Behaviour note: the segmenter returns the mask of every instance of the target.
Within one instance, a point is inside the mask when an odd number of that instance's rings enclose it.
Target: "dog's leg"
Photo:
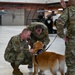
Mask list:
[[[66,74],[62,71],[61,70],[61,75],[65,75]]]
[[[34,65],[34,71],[33,75],[38,75],[38,67],[35,63]]]
[[[50,63],[50,70],[52,74],[53,75],[57,75],[57,72],[59,68],[59,63],[58,59],[56,59],[53,61],[48,62]]]
[[[61,75],[65,75],[65,69],[64,71],[65,67],[66,63],[65,64],[65,59],[61,61],[60,62],[59,70],[61,74]]]
[[[52,75],[57,75],[57,70],[53,69],[55,68],[50,68],[50,73],[51,71]]]
[[[51,71],[52,75],[57,75],[57,73]]]
[[[63,69],[59,68],[61,69],[59,70],[61,74],[61,75],[65,75],[64,68]]]
[[[44,71],[40,70],[39,73],[39,75],[43,74]]]

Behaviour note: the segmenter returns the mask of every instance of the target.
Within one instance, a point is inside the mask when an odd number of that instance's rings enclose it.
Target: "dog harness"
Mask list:
[[[40,48],[36,54],[34,54],[35,60],[37,63],[38,65],[37,56],[43,52],[45,51],[41,49]]]

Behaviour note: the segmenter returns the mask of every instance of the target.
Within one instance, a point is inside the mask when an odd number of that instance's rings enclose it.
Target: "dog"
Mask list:
[[[34,54],[33,58],[34,68],[34,73],[31,75],[38,75],[38,69],[40,69],[40,73],[45,70],[49,70],[48,69],[51,71],[52,75],[57,75],[57,71],[58,71],[62,74],[60,75],[65,75],[64,68],[65,63],[66,65],[65,60],[65,56],[60,54],[58,54],[54,52],[49,52],[43,51],[43,43],[40,41],[36,41],[38,42],[34,43],[33,48],[33,56]]]

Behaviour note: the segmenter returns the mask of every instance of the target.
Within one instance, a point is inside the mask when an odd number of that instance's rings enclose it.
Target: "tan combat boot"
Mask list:
[[[23,75],[22,71],[21,73],[17,66],[16,67],[14,63],[10,65],[13,67],[13,75]]]

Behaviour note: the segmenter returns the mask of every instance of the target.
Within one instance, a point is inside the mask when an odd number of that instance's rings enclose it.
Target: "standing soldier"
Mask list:
[[[60,3],[64,10],[66,8],[66,4],[64,0],[60,0]]]
[[[35,41],[39,41],[43,42],[44,48],[50,41],[50,39],[49,39],[47,26],[41,22],[32,22],[30,26],[28,27],[31,31],[32,32],[31,35],[31,41],[30,39],[31,43],[31,47],[33,48],[33,43],[37,42]]]
[[[29,29],[25,29],[22,31],[23,32],[18,35],[11,37],[11,38],[6,48],[5,52],[4,57],[6,61],[10,62],[11,65],[13,69],[13,74],[16,75],[23,75],[23,73],[21,73],[19,69],[19,65],[24,64],[29,64],[28,68],[29,67],[31,67],[30,64],[32,64],[32,55],[29,51],[28,43],[27,39],[30,37],[31,31]]]
[[[66,62],[68,69],[67,67],[67,71],[66,75],[75,75],[75,0],[69,0],[70,2],[71,4],[72,2],[72,5],[64,10],[63,12],[58,19],[57,22],[56,27],[57,25],[57,32],[58,36],[64,39],[65,40],[66,50],[65,49]],[[64,27],[65,23],[67,25],[65,26],[67,30],[65,35],[64,31]]]

